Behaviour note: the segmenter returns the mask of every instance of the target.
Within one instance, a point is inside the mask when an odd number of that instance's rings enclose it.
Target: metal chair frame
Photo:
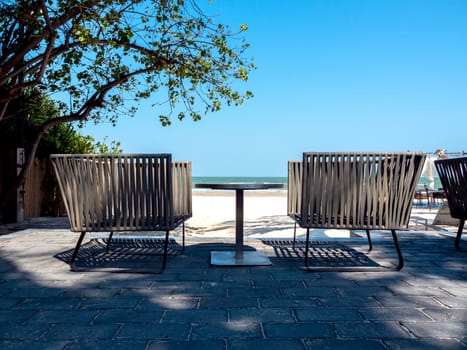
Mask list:
[[[157,273],[162,273],[165,269],[168,252],[169,232],[182,225],[183,244],[180,254],[183,254],[185,246],[185,221],[192,216],[191,162],[172,162],[171,154],[142,154],[94,155],[84,154],[82,155],[52,155],[51,160],[55,170],[72,231],[81,233],[74,249],[69,263],[72,271],[95,271]],[[109,253],[114,232],[135,232],[137,231],[165,231],[165,238],[160,269],[91,269],[76,267],[76,261],[80,247],[87,232],[110,232],[106,249]]]
[[[452,218],[459,219],[458,229],[455,241],[455,248],[459,251],[467,251],[461,248],[460,244],[464,226],[467,215],[467,157],[463,157],[461,158],[441,159],[435,161],[435,165],[444,190]]]
[[[288,198],[288,215],[295,220],[294,243],[296,239],[296,225],[306,229],[305,269],[312,271],[378,271],[385,269],[401,270],[405,264],[395,230],[406,230],[408,226],[413,200],[426,155],[421,153],[340,153],[304,152],[302,161],[289,161]],[[390,267],[322,267],[310,266],[309,262],[310,232],[312,228],[345,229],[358,229],[366,231],[370,253],[373,247],[370,235],[370,230],[387,230],[391,232],[399,263]]]

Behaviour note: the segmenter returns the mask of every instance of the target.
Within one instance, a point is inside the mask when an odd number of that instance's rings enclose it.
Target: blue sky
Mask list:
[[[218,15],[218,21],[237,28],[244,22],[249,28],[245,35],[251,46],[249,53],[254,59],[257,69],[251,73],[249,81],[238,88],[252,90],[255,96],[240,107],[226,107],[220,112],[208,114],[199,122],[174,120],[171,127],[160,127],[157,111],[143,104],[134,118],[120,118],[116,127],[106,124],[86,126],[81,132],[101,140],[105,135],[110,140],[119,140],[125,153],[150,153],[171,152],[175,160],[192,160],[194,176],[287,176],[287,160],[300,159],[303,151],[417,151],[432,152],[439,148],[452,152],[467,150],[467,0],[298,0],[294,1],[272,0],[214,0],[213,5],[207,0],[198,0],[208,14]]]

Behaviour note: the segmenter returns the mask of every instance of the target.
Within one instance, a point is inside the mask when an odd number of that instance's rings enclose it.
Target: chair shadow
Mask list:
[[[75,264],[78,269],[84,269],[88,270],[97,269],[121,269],[136,270],[141,267],[156,266],[161,263],[164,247],[164,238],[140,237],[136,238],[122,237],[114,237],[111,242],[109,251],[107,251],[108,238],[92,238],[87,242],[81,245]],[[173,239],[169,239],[168,248],[168,255],[179,255],[184,248]],[[55,258],[68,264],[73,252],[73,248],[53,256]]]
[[[143,271],[152,266],[158,266],[162,260],[164,245],[164,238],[159,238],[142,236],[138,237],[117,236],[112,239],[109,252],[106,250],[108,238],[92,238],[81,246],[75,264],[77,269],[91,270],[114,270]],[[334,241],[325,241],[317,240],[310,242],[309,251],[309,261],[311,265],[322,267],[326,266],[335,267],[352,267],[357,266],[376,267],[381,266],[366,254],[350,246]],[[269,257],[277,264],[303,261],[305,254],[305,241],[298,240],[294,246],[292,239],[271,239],[263,238],[259,240],[266,247],[271,247],[274,255]],[[230,250],[234,249],[234,244],[215,242],[190,245],[186,247],[184,255],[189,255],[197,256],[205,253],[206,248],[221,250]],[[170,237],[168,245],[168,256],[180,255],[183,251],[183,247],[174,239]],[[68,264],[74,249],[69,249],[53,257]],[[245,244],[245,251],[256,249],[251,246]]]
[[[370,258],[364,253],[346,245],[337,242],[321,241],[311,241],[309,247],[308,257],[310,265],[321,267],[361,267],[377,267],[381,265]],[[306,246],[304,241],[297,241],[294,245],[292,240],[263,239],[262,243],[273,248],[276,258],[281,259],[285,259],[293,261],[304,259]]]

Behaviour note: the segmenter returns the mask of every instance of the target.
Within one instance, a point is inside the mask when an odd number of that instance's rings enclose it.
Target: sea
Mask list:
[[[246,182],[265,183],[278,183],[284,185],[284,191],[288,190],[287,189],[287,177],[243,177],[239,176],[233,177],[216,177],[212,176],[202,177],[197,176],[192,178],[193,189],[196,184],[213,183],[242,183]],[[430,180],[423,176],[419,179],[418,189],[423,189],[430,186]],[[435,176],[434,186],[431,187],[436,190],[443,188],[439,178]]]
[[[287,177],[244,177],[240,176],[230,177],[219,177],[210,176],[206,177],[192,177],[192,183],[193,189],[196,184],[215,183],[244,183],[248,182],[259,183],[276,183],[283,184],[284,188],[283,191],[287,190]]]

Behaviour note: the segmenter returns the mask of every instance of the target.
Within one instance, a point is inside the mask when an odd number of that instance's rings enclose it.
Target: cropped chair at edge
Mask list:
[[[169,232],[182,225],[183,244],[182,253],[185,245],[185,231],[184,222],[192,216],[191,162],[172,162],[171,154],[140,154],[94,155],[84,154],[82,155],[52,155],[51,160],[55,170],[72,231],[81,233],[69,262],[72,271],[85,271],[87,268],[78,268],[75,263],[79,249],[87,232],[110,232],[106,250],[109,251],[112,238],[114,232],[165,231],[162,265],[160,269],[143,269],[133,270],[105,269],[106,271],[115,272],[161,273],[165,269],[168,251]]]
[[[355,267],[314,267],[309,265],[310,229],[314,228],[335,229],[359,229],[366,230],[370,251],[372,247],[370,230],[390,230],[398,256],[398,264],[393,268],[400,271],[404,263],[395,230],[405,230],[408,226],[413,200],[426,155],[421,153],[319,153],[305,152],[302,161],[289,161],[288,186],[288,215],[301,227],[306,229],[305,268],[311,271],[341,270],[345,271],[364,270],[381,270],[381,268]],[[294,229],[294,245],[296,234]]]
[[[455,242],[455,246],[458,251],[466,251],[460,248],[460,243],[465,221],[467,218],[467,157],[460,158],[456,158],[437,160],[435,161],[435,165],[446,196],[451,216],[452,217],[460,220],[459,223],[458,230]]]

